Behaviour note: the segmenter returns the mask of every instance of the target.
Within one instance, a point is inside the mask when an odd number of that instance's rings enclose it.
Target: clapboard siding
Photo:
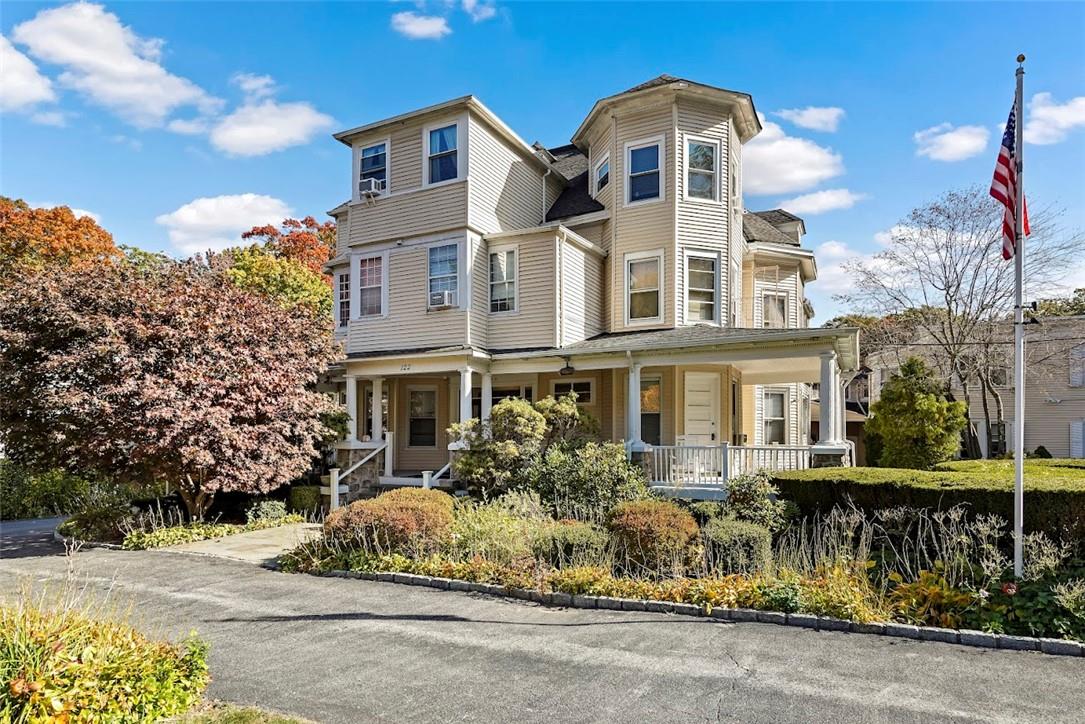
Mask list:
[[[491,349],[504,350],[546,347],[553,346],[555,341],[556,300],[555,293],[555,252],[557,241],[554,233],[550,231],[518,237],[512,242],[492,242],[492,246],[511,245],[517,247],[518,305],[516,312],[488,314],[488,345]],[[488,312],[488,291],[487,287],[486,304],[482,309]],[[487,278],[484,272],[479,278]],[[488,262],[483,268],[488,271]]]
[[[469,233],[469,241],[471,245],[472,266],[470,271],[472,290],[471,307],[469,313],[470,344],[485,348],[489,339],[489,269],[488,246],[481,238]]]
[[[525,149],[514,149],[509,142],[497,136],[484,122],[472,113],[468,121],[470,183],[468,216],[471,227],[487,233],[534,227],[542,222],[544,201],[543,192],[543,172]]]
[[[350,226],[348,245],[354,245],[405,238],[464,228],[467,223],[467,181],[462,181],[377,199],[369,204],[362,202],[352,204],[349,213]]]

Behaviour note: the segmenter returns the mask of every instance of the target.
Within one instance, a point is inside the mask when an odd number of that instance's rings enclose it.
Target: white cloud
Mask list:
[[[211,131],[210,139],[213,146],[231,155],[240,156],[258,156],[308,142],[317,134],[330,129],[334,122],[331,117],[319,112],[306,102],[281,103],[269,99],[260,102],[248,101],[218,122]]]
[[[203,118],[194,118],[190,119],[175,119],[170,121],[166,127],[171,131],[183,135],[200,135],[206,133],[209,129],[209,123],[207,119]]]
[[[842,108],[834,107],[817,107],[810,106],[800,109],[786,109],[775,112],[775,114],[803,128],[820,131],[835,132],[838,128],[840,121],[845,117],[845,112]]]
[[[1025,140],[1031,144],[1046,145],[1058,143],[1064,140],[1072,129],[1085,126],[1085,96],[1079,96],[1061,104],[1055,101],[1050,93],[1035,93],[1028,105],[1028,116],[1024,131]]]
[[[763,130],[743,147],[743,186],[746,193],[753,195],[775,194],[805,191],[830,178],[841,175],[845,169],[840,155],[809,140],[787,135],[778,124],[766,120],[761,116]]]
[[[391,27],[401,34],[412,39],[439,39],[453,32],[444,17],[422,15],[409,11],[404,11],[393,14],[391,20]]]
[[[0,67],[4,68],[0,76],[0,111],[26,110],[40,103],[55,101],[56,97],[50,79],[41,74],[35,64],[25,55],[15,48],[7,38],[0,34]]]
[[[496,8],[494,3],[483,0],[463,0],[462,5],[465,12],[471,17],[472,21],[476,23],[484,21],[493,17],[496,15]]]
[[[100,214],[84,209],[69,207],[70,210],[76,218],[88,217],[100,225],[101,219]],[[58,204],[51,202],[27,202],[30,207],[44,209],[52,209],[61,206],[65,206],[65,204]]]
[[[965,126],[955,127],[949,123],[944,123],[916,132],[913,137],[917,145],[917,155],[926,156],[934,160],[951,162],[963,160],[981,153],[986,147],[990,133],[988,129],[982,126]]]
[[[195,107],[202,113],[211,113],[221,107],[221,102],[187,79],[169,73],[160,63],[163,40],[139,37],[130,27],[122,25],[118,17],[100,5],[84,2],[78,2],[41,11],[34,18],[15,27],[12,36],[15,41],[26,46],[34,58],[64,67],[58,78],[60,85],[79,91],[92,101],[111,110],[128,122],[139,127],[161,126],[172,112],[181,107]]]
[[[292,210],[284,201],[270,196],[246,193],[242,194],[198,198],[169,213],[158,216],[154,221],[168,229],[170,241],[177,250],[187,254],[192,254],[210,250],[220,250],[240,243],[240,234],[254,226],[266,224],[277,224],[291,215]]]
[[[852,192],[846,188],[823,190],[806,194],[781,202],[780,207],[797,214],[818,214],[834,210],[852,208],[857,202],[867,198],[867,194]]]
[[[87,210],[76,208],[72,208],[71,210],[74,216],[78,218],[87,217],[91,218],[96,223],[101,224],[101,216],[97,213]]]
[[[66,126],[67,118],[64,113],[60,111],[53,110],[51,111],[43,111],[34,113],[31,117],[32,121],[37,124],[57,127],[62,127]]]
[[[268,97],[275,94],[276,89],[276,85],[272,77],[268,75],[258,75],[247,73],[236,73],[231,80],[231,81],[240,88],[247,98],[254,99]]]

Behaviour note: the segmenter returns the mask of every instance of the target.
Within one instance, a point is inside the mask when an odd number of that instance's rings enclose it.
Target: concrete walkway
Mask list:
[[[171,546],[160,550],[199,554],[251,563],[271,568],[280,554],[297,546],[300,542],[318,536],[322,525],[315,523],[298,523],[285,525],[267,529],[247,532],[213,539]]]

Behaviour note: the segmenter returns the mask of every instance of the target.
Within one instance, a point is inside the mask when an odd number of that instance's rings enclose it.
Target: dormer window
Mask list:
[[[432,129],[426,134],[427,146],[426,150],[427,156],[428,184],[434,184],[458,179],[458,126],[455,122],[448,125]]]
[[[604,155],[602,159],[595,165],[594,174],[594,191],[593,195],[598,195],[609,183],[609,155]]]
[[[626,145],[626,204],[629,205],[663,199],[663,191],[661,181],[662,138],[657,138]]]
[[[382,142],[361,149],[359,168],[359,189],[363,191],[374,185],[366,182],[370,179],[375,180],[375,191],[380,192],[387,190],[387,152],[388,146],[387,142]]]

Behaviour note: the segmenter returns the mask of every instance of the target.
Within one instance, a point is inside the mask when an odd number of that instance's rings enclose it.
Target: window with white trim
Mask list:
[[[380,191],[385,191],[387,187],[387,142],[383,142],[362,148],[359,161],[359,180],[364,181],[368,179],[374,179],[378,181]]]
[[[554,381],[552,384],[552,393],[555,398],[559,398],[573,392],[576,396],[576,403],[579,405],[592,405],[594,400],[593,391],[594,384],[592,380],[569,380],[567,381]]]
[[[451,292],[451,305],[457,305],[458,283],[458,245],[454,243],[430,247],[428,251],[428,290],[431,297],[434,293],[446,291]]]
[[[634,203],[648,201],[662,198],[661,175],[661,142],[657,141],[628,146],[626,156],[626,203]]]
[[[689,198],[713,201],[717,200],[717,176],[719,148],[717,143],[700,139],[689,139],[687,143],[686,164],[686,185],[685,194]]]
[[[427,155],[428,183],[433,184],[458,178],[458,126],[455,122],[451,124],[428,131]]]
[[[782,391],[767,391],[763,391],[763,444],[786,444],[786,393]]]
[[[687,258],[687,321],[691,323],[702,322],[716,323],[717,319],[718,301],[717,291],[718,287],[717,259],[712,256],[690,254]]]
[[[517,250],[513,248],[501,248],[490,251],[489,257],[490,313],[516,311],[517,289]]]
[[[762,294],[762,320],[764,328],[786,328],[788,319],[787,308],[787,295],[774,292],[767,292]]]
[[[597,195],[609,184],[609,154],[607,154],[595,165],[593,177],[594,181],[594,190],[593,195]]]
[[[348,272],[342,272],[337,275],[337,291],[338,327],[348,327],[350,316],[350,276]]]
[[[383,257],[378,256],[359,259],[359,314],[364,317],[369,316],[380,316],[383,312]]]
[[[640,383],[641,438],[643,442],[653,445],[661,445],[661,428],[662,392],[661,377],[642,377]]]
[[[437,441],[437,389],[427,388],[425,389],[409,389],[408,395],[409,439],[407,444],[411,447],[436,447]]]
[[[626,257],[626,316],[628,322],[637,322],[656,321],[662,319],[662,256],[654,254],[650,256],[644,255],[631,255]]]

